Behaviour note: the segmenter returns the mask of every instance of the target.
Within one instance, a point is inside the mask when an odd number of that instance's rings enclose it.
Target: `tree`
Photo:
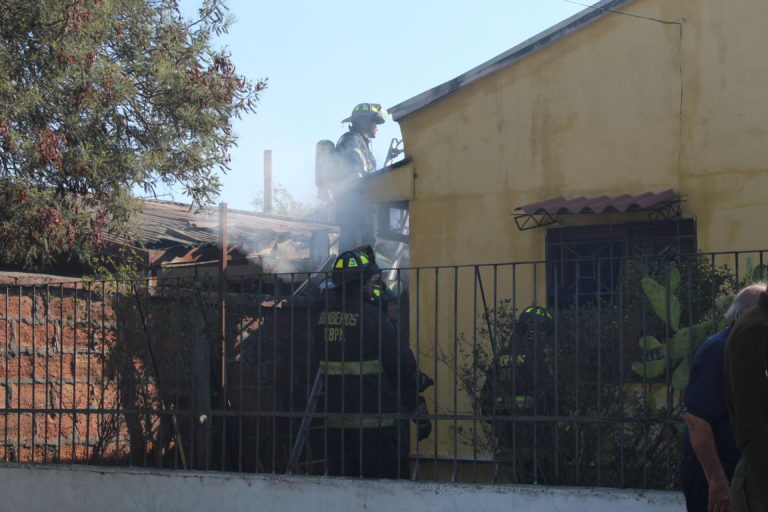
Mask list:
[[[195,203],[202,206],[212,201],[220,189],[219,172],[227,170],[228,152],[236,140],[230,124],[233,118],[254,110],[265,80],[252,82],[237,74],[226,50],[213,49],[211,38],[226,31],[230,22],[223,0],[205,0],[195,20],[181,16],[175,0],[4,0],[0,6],[0,240],[0,261],[36,269],[63,256],[87,260],[108,237],[129,234],[130,215],[138,207],[131,190],[138,186],[151,195],[158,184],[180,185]]]

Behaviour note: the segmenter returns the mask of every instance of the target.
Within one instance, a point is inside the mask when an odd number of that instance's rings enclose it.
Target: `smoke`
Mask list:
[[[266,271],[304,272],[312,269],[307,267],[307,259],[314,255],[319,259],[317,246],[322,251],[323,240],[327,240],[327,252],[338,237],[338,230],[334,225],[317,220],[301,219],[265,214],[252,211],[228,210],[226,222],[227,245],[231,248],[236,247],[239,254],[251,260],[260,260]],[[220,222],[219,211],[202,212],[197,225],[211,231],[217,245],[221,243]],[[318,208],[328,208],[319,204]]]
[[[407,247],[402,238],[408,235],[407,208],[398,210],[386,204],[381,205],[371,204],[365,197],[365,188],[369,186],[379,186],[386,181],[373,178],[356,179],[355,185],[335,194],[334,186],[339,180],[337,173],[341,166],[331,144],[326,180],[328,195],[322,194],[322,189],[318,190],[318,196],[328,199],[298,200],[291,189],[279,183],[275,184],[272,193],[272,210],[265,211],[265,193],[261,190],[252,202],[254,213],[230,211],[228,217],[228,244],[238,246],[249,258],[258,257],[273,260],[295,260],[309,257],[310,247],[316,256],[319,237],[326,237],[329,251],[337,254],[344,250],[365,245],[375,246],[385,266],[407,266]],[[384,162],[393,160],[392,151],[388,151],[387,157],[378,161],[379,169],[372,174],[381,173]],[[268,165],[265,152],[265,171],[271,176],[271,150]],[[388,144],[387,148],[397,148],[399,140],[393,137],[393,143]],[[389,111],[381,110],[386,119],[391,120]],[[393,161],[402,160],[402,154],[397,154]],[[265,187],[273,183],[271,179],[265,179]],[[217,239],[219,222],[214,222]],[[377,145],[381,146],[381,140],[373,140]],[[317,157],[316,165],[323,159]],[[323,177],[314,181],[321,183]],[[391,196],[387,190],[384,196]]]

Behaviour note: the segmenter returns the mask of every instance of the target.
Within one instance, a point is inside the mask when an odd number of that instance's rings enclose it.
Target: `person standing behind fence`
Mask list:
[[[745,313],[734,326],[729,336],[725,350],[725,378],[727,403],[737,445],[741,451],[741,458],[737,465],[731,482],[732,508],[734,512],[759,512],[768,511],[768,295],[765,291],[759,296],[757,306]]]
[[[686,412],[684,417],[687,429],[683,441],[681,471],[681,482],[688,512],[723,512],[729,510],[731,498],[729,484],[739,458],[739,454],[728,413],[725,394],[723,359],[726,341],[734,323],[744,312],[753,307],[766,287],[766,283],[756,283],[741,290],[734,299],[725,316],[729,323],[727,327],[705,341],[696,353],[692,364],[689,382],[684,397]]]
[[[358,476],[377,478],[403,478],[407,476],[408,435],[397,415],[407,411],[414,411],[417,406],[418,367],[414,356],[404,339],[400,341],[390,321],[382,321],[382,315],[370,300],[370,294],[379,270],[371,256],[359,251],[345,251],[335,261],[332,276],[334,285],[325,310],[321,314],[313,331],[320,372],[324,377],[327,443],[328,473],[333,475]]]

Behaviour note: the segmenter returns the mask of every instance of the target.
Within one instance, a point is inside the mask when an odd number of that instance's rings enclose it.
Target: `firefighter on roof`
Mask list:
[[[329,185],[336,207],[336,221],[340,228],[339,250],[342,251],[366,244],[374,245],[375,240],[373,221],[373,212],[370,205],[364,198],[359,185],[362,178],[376,170],[377,164],[370,147],[371,140],[376,137],[378,125],[385,122],[383,109],[380,104],[362,103],[355,106],[350,116],[341,122],[350,124],[347,132],[342,135],[335,146],[332,179]]]
[[[363,103],[355,106],[351,115],[342,121],[342,123],[351,123],[347,132],[341,136],[336,145],[337,150],[343,157],[352,172],[361,177],[376,170],[376,161],[370,149],[371,139],[375,138],[378,130],[378,125],[385,122],[381,105],[368,103]]]

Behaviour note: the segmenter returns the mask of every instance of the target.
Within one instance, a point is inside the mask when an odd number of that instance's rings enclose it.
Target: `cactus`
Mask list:
[[[673,333],[668,342],[663,343],[653,336],[645,336],[639,339],[640,346],[647,352],[659,354],[658,358],[642,362],[634,362],[631,367],[636,374],[647,379],[655,379],[664,376],[667,371],[672,371],[671,382],[674,389],[682,391],[686,388],[690,374],[691,358],[701,344],[714,329],[715,325],[714,320],[706,320],[688,327],[680,327],[681,308],[679,298],[675,295],[680,283],[680,272],[674,268],[669,271],[667,288],[650,277],[644,277],[641,282],[642,288],[656,314],[669,328]]]
[[[768,266],[761,264],[754,266],[751,257],[747,257],[746,264],[746,270],[744,274],[743,282],[741,283],[742,287],[761,281],[768,279]]]

